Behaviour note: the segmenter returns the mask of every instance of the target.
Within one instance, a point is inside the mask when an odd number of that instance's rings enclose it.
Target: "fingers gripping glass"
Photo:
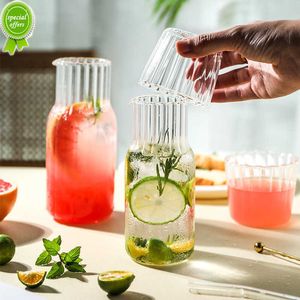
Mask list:
[[[195,36],[195,34],[177,29],[169,28],[164,31],[156,45],[144,69],[139,81],[140,85],[150,88],[165,94],[180,96],[188,102],[205,105],[210,103],[220,67],[221,61],[221,54],[219,53],[198,59],[194,60],[180,56],[176,51],[176,42],[182,39]]]

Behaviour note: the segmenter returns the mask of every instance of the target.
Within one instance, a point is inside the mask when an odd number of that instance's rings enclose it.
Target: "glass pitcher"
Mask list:
[[[179,263],[187,259],[193,251],[194,245],[194,196],[195,170],[194,155],[188,143],[187,137],[186,106],[179,98],[165,97],[161,95],[154,95],[134,98],[132,102],[134,113],[134,140],[127,154],[125,164],[125,228],[126,250],[133,260],[139,263],[147,265],[167,265]]]
[[[96,58],[59,58],[52,63],[56,66],[56,101],[48,116],[46,146],[47,190],[47,208],[57,222],[71,224],[80,224],[97,222],[106,218],[112,213],[113,207],[114,179],[116,152],[116,118],[110,103],[110,87],[111,65],[109,60]]]

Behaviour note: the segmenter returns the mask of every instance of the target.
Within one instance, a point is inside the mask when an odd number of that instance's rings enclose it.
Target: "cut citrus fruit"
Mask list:
[[[0,234],[0,265],[4,265],[8,263],[13,257],[15,253],[15,244],[13,240],[7,235],[3,234]]]
[[[148,257],[150,262],[157,264],[163,264],[167,262],[172,260],[173,256],[173,254],[172,252],[166,244],[162,241],[158,239],[150,239],[149,241],[148,248],[149,252]]]
[[[195,191],[195,178],[193,178],[185,184],[184,189],[187,204],[192,207],[194,205]]]
[[[47,271],[28,271],[24,272],[18,271],[17,274],[18,278],[22,284],[23,284],[29,288],[36,288],[40,286],[43,282],[45,279]]]
[[[136,244],[132,239],[128,239],[126,245],[131,257],[135,259],[141,257],[146,256],[148,253],[148,248],[144,247],[141,247],[137,245]]]
[[[182,253],[187,252],[193,250],[194,246],[194,239],[189,239],[191,240],[183,241],[177,241],[168,246],[173,251],[171,252],[178,253]]]
[[[124,292],[128,289],[135,277],[133,273],[125,271],[106,271],[108,272],[101,273],[99,274],[98,279],[98,283],[101,288],[109,294],[112,295],[118,295]]]
[[[16,185],[13,184],[0,179],[0,221],[2,221],[8,214],[12,209],[15,203],[17,196],[17,189]]]
[[[133,214],[136,218],[145,223],[152,224],[163,224],[171,222],[180,217],[185,208],[186,202],[184,193],[176,182],[168,179],[165,183],[165,187],[162,195],[159,195],[158,186],[159,182],[157,177],[147,177],[138,182],[131,190],[129,196],[130,207]]]

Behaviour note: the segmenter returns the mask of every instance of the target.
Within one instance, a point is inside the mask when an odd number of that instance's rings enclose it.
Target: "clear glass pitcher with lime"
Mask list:
[[[134,140],[126,156],[125,185],[126,220],[125,224],[126,250],[133,260],[139,263],[147,265],[167,265],[174,264],[184,261],[192,254],[194,246],[194,194],[195,172],[194,155],[187,139],[186,105],[180,98],[157,95],[151,95],[134,98],[132,102],[134,113]]]

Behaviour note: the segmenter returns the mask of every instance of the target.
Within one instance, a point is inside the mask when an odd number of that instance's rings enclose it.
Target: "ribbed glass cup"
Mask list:
[[[269,227],[276,227],[281,225],[287,223],[291,215],[293,196],[294,198],[297,172],[298,158],[289,153],[282,153],[278,154],[270,152],[256,151],[251,152],[243,152],[229,156],[225,159],[228,191],[229,207],[232,218],[239,223],[247,226],[268,228]]]
[[[186,102],[205,105],[210,103],[215,86],[221,62],[221,53],[204,57],[199,60],[192,61],[191,59],[180,56],[176,51],[176,42],[182,39],[197,35],[192,33],[173,28],[168,28],[163,32],[154,49],[142,73],[139,83],[141,85],[155,90],[161,93],[165,94],[181,96]]]

